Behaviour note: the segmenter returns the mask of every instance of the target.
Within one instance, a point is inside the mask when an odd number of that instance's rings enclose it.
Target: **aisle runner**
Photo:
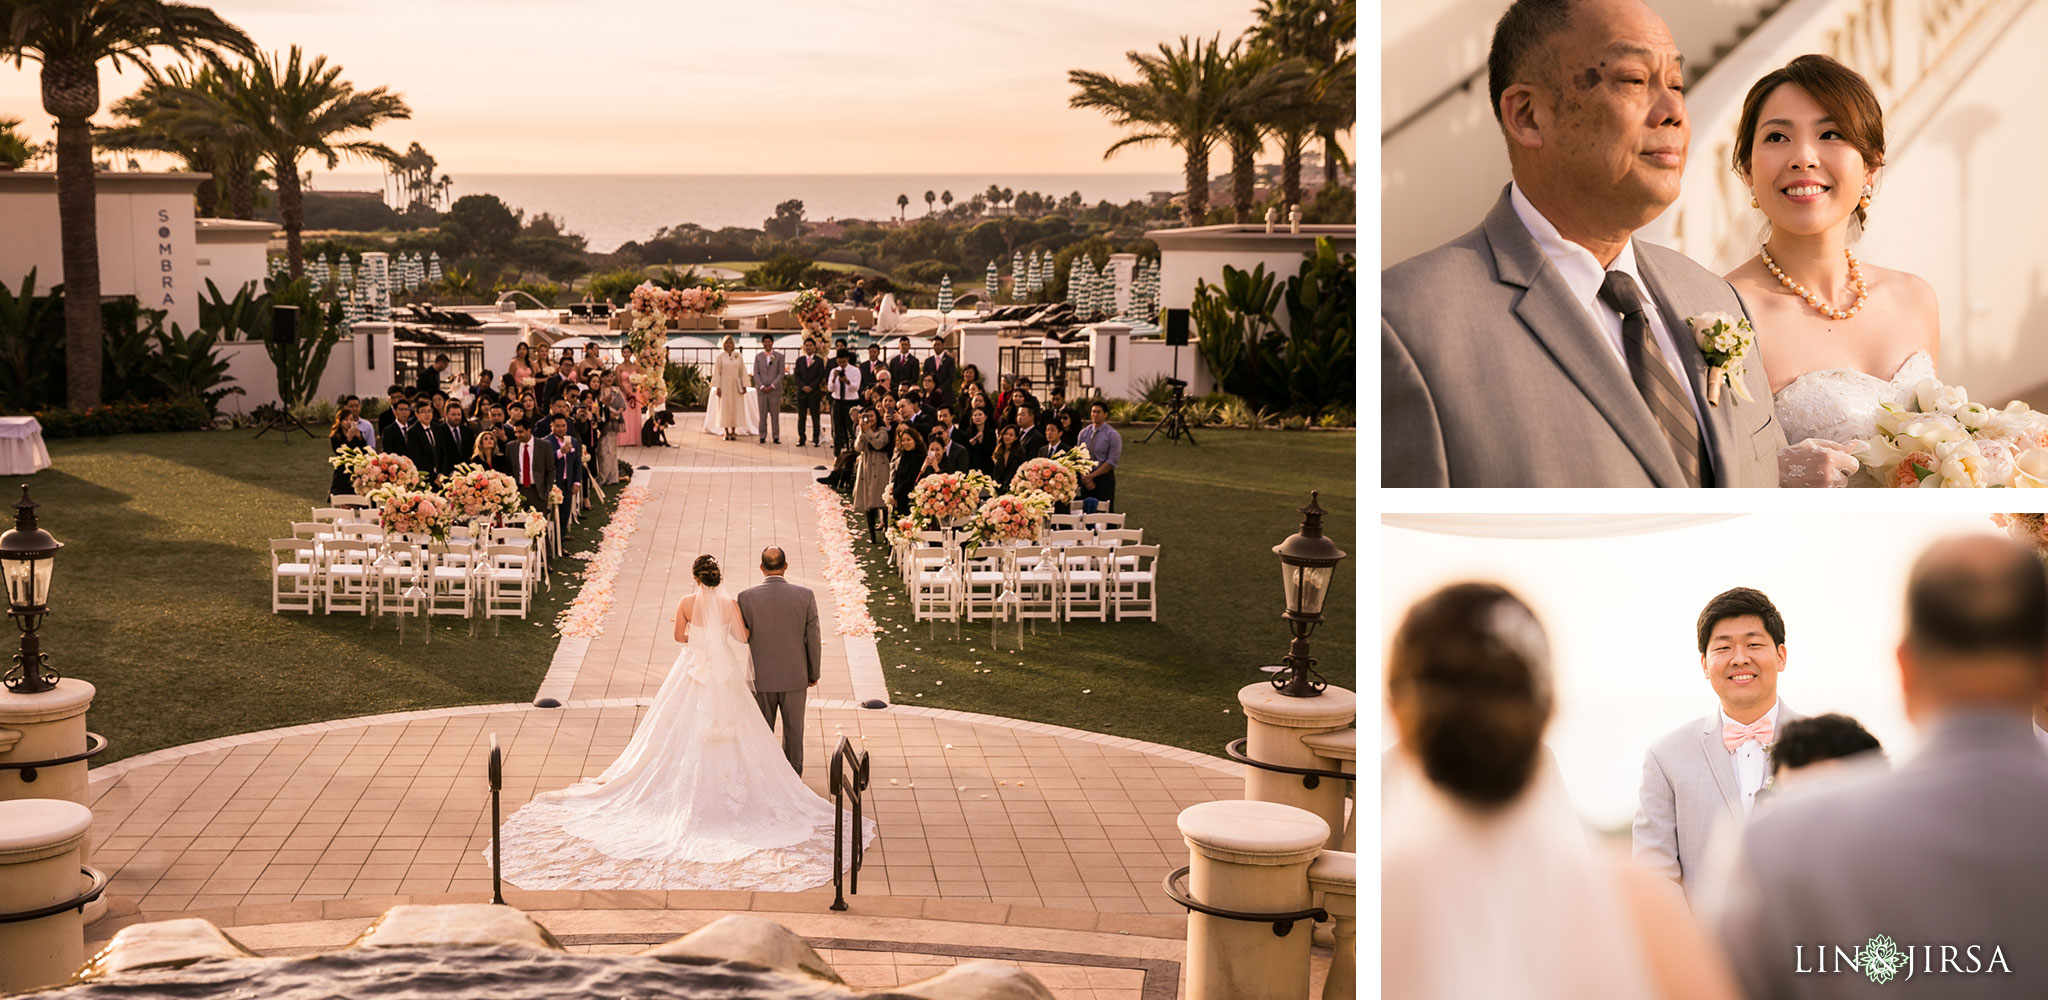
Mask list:
[[[883,707],[890,699],[880,662],[875,636],[879,632],[868,608],[869,590],[865,582],[865,574],[853,549],[852,536],[847,524],[849,505],[838,493],[822,485],[813,485],[804,493],[818,511],[819,548],[824,560],[824,575],[830,587],[835,606],[836,632],[845,637],[844,644],[855,700],[870,707]]]
[[[618,575],[631,537],[637,525],[641,508],[649,497],[647,486],[635,483],[623,491],[609,523],[602,529],[602,539],[598,552],[586,565],[581,574],[584,583],[574,600],[557,616],[556,625],[560,637],[590,639],[601,635],[614,603]]]

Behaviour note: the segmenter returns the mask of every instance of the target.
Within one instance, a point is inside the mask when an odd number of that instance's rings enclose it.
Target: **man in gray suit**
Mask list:
[[[2048,673],[2048,577],[2036,555],[2001,538],[1975,536],[1939,542],[1916,562],[1907,585],[1906,633],[1897,653],[1906,713],[1926,740],[1917,757],[1888,776],[1791,797],[1758,816],[1745,832],[1719,930],[1743,990],[1749,998],[1821,998],[1883,996],[1961,998],[2048,997],[2048,865],[2042,864],[2042,830],[2048,830],[2048,759],[2027,721]]]
[[[1707,365],[1685,320],[1708,313],[1747,314],[1733,286],[1678,253],[1631,238],[1677,198],[1689,140],[1679,52],[1664,22],[1639,0],[1517,0],[1497,23],[1489,61],[1490,94],[1507,146],[1513,180],[1481,225],[1462,237],[1382,272],[1382,484],[1388,486],[1777,486],[1782,436],[1759,355],[1747,358],[1743,380],[1754,403],[1727,391],[1710,404]]]
[[[761,336],[761,349],[754,360],[753,375],[759,412],[760,443],[767,443],[771,430],[775,443],[780,444],[779,416],[781,404],[781,383],[784,373],[784,359],[774,347],[774,336],[765,334]]]
[[[804,714],[807,689],[819,684],[822,658],[820,619],[815,597],[811,590],[789,582],[785,577],[787,565],[785,553],[779,547],[767,547],[761,554],[762,583],[740,593],[736,599],[750,635],[748,644],[754,660],[754,692],[770,728],[774,728],[778,713],[781,717],[784,752],[792,767],[802,774]]]
[[[1700,614],[1695,628],[1702,671],[1719,700],[1718,710],[1674,730],[1651,747],[1645,756],[1638,811],[1633,824],[1633,855],[1638,862],[1681,884],[1690,901],[1706,873],[1710,840],[1718,827],[1737,825],[1748,816],[1770,769],[1769,750],[1776,728],[1803,717],[1778,701],[1776,683],[1786,664],[1785,628],[1782,616],[1765,594],[1750,588],[1735,588],[1714,597]]]

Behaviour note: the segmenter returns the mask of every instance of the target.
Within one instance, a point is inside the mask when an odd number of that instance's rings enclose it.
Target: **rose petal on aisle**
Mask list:
[[[876,634],[878,630],[869,612],[868,603],[869,591],[865,581],[865,573],[853,550],[852,535],[846,523],[850,507],[838,493],[822,485],[814,485],[805,492],[818,511],[819,547],[824,559],[824,571],[836,605],[837,633],[846,636],[867,636]]]
[[[644,485],[634,484],[622,491],[610,521],[603,527],[600,547],[580,573],[583,584],[573,601],[556,618],[558,634],[565,637],[594,638],[601,635],[612,608],[615,597],[618,574],[642,507],[648,499],[649,491]]]

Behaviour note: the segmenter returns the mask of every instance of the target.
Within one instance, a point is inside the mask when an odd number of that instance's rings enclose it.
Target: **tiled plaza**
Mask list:
[[[1243,797],[1240,767],[1215,757],[1026,722],[910,707],[863,710],[863,700],[887,697],[871,641],[838,636],[817,545],[817,514],[804,494],[827,450],[795,447],[790,424],[781,446],[721,441],[688,421],[669,430],[676,447],[625,451],[650,493],[622,571],[614,613],[602,637],[565,643],[538,695],[556,697],[564,707],[480,706],[335,722],[217,740],[124,760],[92,771],[93,864],[110,875],[114,914],[87,931],[97,941],[130,922],[193,913],[244,931],[252,948],[295,946],[254,929],[303,925],[313,937],[347,936],[397,899],[487,901],[492,875],[481,853],[491,834],[485,759],[493,733],[506,751],[504,811],[603,769],[624,747],[675,655],[671,614],[690,587],[689,563],[706,551],[720,559],[733,592],[755,582],[758,550],[773,543],[788,549],[791,580],[821,592],[826,668],[807,710],[806,782],[823,793],[831,748],[842,734],[873,757],[868,809],[880,824],[850,916],[826,913],[831,893],[508,893],[572,945],[629,951],[686,931],[728,910],[784,910],[792,930],[844,946],[821,946],[855,985],[890,985],[920,978],[989,944],[987,933],[940,934],[943,925],[1006,924],[1001,943],[1058,972],[1041,977],[1064,998],[1171,997],[1137,965],[1074,964],[1070,956],[1104,954],[1104,938],[1147,939],[1157,953],[1124,958],[1179,962],[1182,912],[1161,893],[1160,879],[1188,857],[1174,819],[1188,804]],[[1030,945],[1025,928],[1086,937]],[[952,950],[888,949],[923,938]]]

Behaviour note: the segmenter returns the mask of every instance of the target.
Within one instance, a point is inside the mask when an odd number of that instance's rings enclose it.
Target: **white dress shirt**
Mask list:
[[[1770,759],[1766,746],[1752,737],[1746,740],[1733,751],[1735,769],[1745,816],[1754,808],[1755,797],[1769,773]],[[1779,706],[1775,703],[1763,718],[1771,721],[1774,741],[1778,723]],[[1721,714],[1724,726],[1741,725],[1726,714],[1725,709]]]
[[[1698,388],[1685,367],[1681,350],[1698,351],[1689,334],[1682,345],[1667,326],[1654,294],[1639,272],[1632,239],[1625,243],[1613,263],[1604,269],[1588,249],[1567,239],[1528,200],[1516,183],[1509,190],[1512,207],[1543,253],[1560,274],[1575,300],[1582,306],[1626,370],[1622,317],[1598,298],[1608,270],[1623,271],[1634,280],[1645,303],[1650,332],[1664,354],[1667,364],[1687,395],[1696,419],[1704,427]]]

